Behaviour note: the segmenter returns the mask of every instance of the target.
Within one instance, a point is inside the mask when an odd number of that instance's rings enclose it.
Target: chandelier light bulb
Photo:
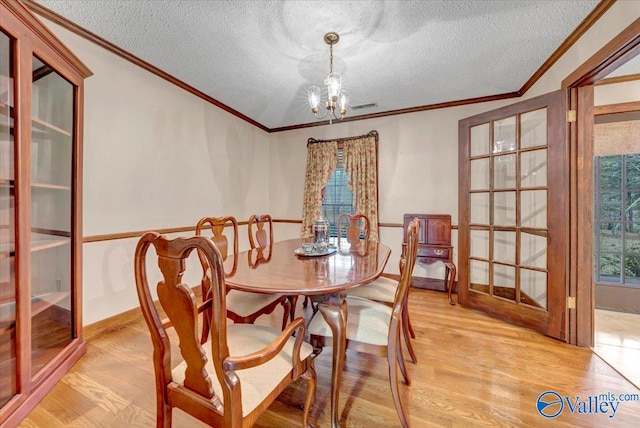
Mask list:
[[[343,118],[346,114],[348,103],[349,102],[348,95],[346,92],[342,91],[340,94],[338,105],[339,105],[341,118]]]
[[[321,89],[317,86],[313,86],[308,89],[308,101],[312,111],[314,114],[318,112],[319,111],[318,107],[320,103],[321,97]]]
[[[330,73],[325,80],[325,84],[327,85],[328,98],[334,102],[336,102],[340,93],[341,87],[341,75],[338,73]]]

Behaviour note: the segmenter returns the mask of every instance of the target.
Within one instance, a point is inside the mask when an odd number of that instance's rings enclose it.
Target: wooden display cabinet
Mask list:
[[[443,262],[445,265],[445,275],[444,280],[416,276],[412,277],[412,287],[431,289],[448,292],[449,301],[453,306],[452,293],[456,272],[456,267],[452,260],[453,250],[451,243],[451,216],[447,214],[405,214],[403,223],[404,227],[404,241],[402,253],[404,258],[406,246],[406,233],[408,225],[414,218],[418,218],[420,223],[418,246],[417,263],[422,264],[431,264],[437,262]]]
[[[82,243],[81,210],[82,108],[83,80],[92,73],[18,0],[0,0],[0,427],[15,427],[87,350],[82,336],[81,297],[81,263]]]

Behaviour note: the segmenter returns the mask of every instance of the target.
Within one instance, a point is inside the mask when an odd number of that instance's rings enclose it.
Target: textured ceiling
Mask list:
[[[594,8],[599,0],[459,1],[274,1],[101,0],[35,0],[44,6],[271,129],[316,121],[306,104],[306,87],[313,85],[321,86],[329,67],[329,50],[322,38],[327,31],[337,31],[341,39],[334,49],[334,70],[343,75],[343,87],[350,93],[352,106],[375,103],[376,107],[348,111],[349,117],[518,91]]]

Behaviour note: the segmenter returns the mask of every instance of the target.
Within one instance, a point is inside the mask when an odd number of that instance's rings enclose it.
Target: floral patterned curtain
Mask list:
[[[338,158],[338,149],[336,140],[327,142],[308,144],[308,151],[303,204],[302,225],[302,229],[301,234],[303,238],[312,236],[312,225],[314,220],[320,216],[322,205],[322,197],[323,191],[331,176],[337,166]]]
[[[377,192],[378,188],[377,173],[377,132],[372,132],[365,136],[352,139],[344,140],[343,145],[343,152],[345,165],[345,169],[349,177],[348,186],[352,192],[354,197],[354,204],[355,212],[363,214],[369,218],[370,224],[370,230],[369,241],[378,241],[378,201]]]

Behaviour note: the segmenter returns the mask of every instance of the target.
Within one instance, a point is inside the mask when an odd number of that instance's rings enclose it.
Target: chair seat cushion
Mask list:
[[[391,321],[392,308],[384,304],[358,297],[348,296],[346,299],[348,311],[346,334],[347,340],[376,345],[385,346],[388,344],[388,334],[390,319]],[[332,337],[332,333],[330,328],[320,313],[316,313],[310,322],[308,328],[309,334],[327,337]]]
[[[285,377],[289,376],[292,370],[292,352],[295,338],[291,337],[280,353],[269,361],[256,367],[235,371],[240,381],[242,396],[243,416],[247,415],[257,407],[274,389]],[[282,331],[264,326],[249,324],[229,324],[227,328],[227,338],[230,355],[236,357],[246,355],[259,350],[271,344]],[[212,350],[210,340],[202,345],[206,353],[208,360],[205,366],[211,380],[215,394],[223,404],[224,399],[220,382],[215,372],[211,356]],[[173,382],[182,383],[185,377],[186,362],[183,361],[172,370]],[[301,360],[305,359],[312,353],[313,349],[309,343],[303,342],[300,353]]]
[[[380,277],[373,282],[347,290],[347,295],[361,297],[379,302],[390,303],[394,303],[395,295],[398,285],[398,281],[385,277]]]
[[[227,309],[239,316],[246,317],[251,315],[281,298],[281,295],[277,294],[265,294],[248,292],[236,290],[230,290],[226,296],[226,301]]]

